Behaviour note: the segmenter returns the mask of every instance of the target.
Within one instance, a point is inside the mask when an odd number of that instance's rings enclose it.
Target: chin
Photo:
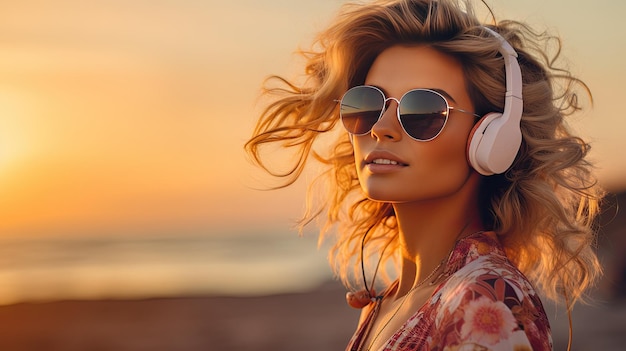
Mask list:
[[[410,203],[429,202],[453,198],[457,194],[459,194],[459,187],[448,187],[450,188],[436,189],[431,188],[427,191],[415,191],[411,192],[404,189],[396,189],[396,191],[390,191],[390,189],[364,189],[366,195],[368,199],[378,202],[397,203]],[[425,190],[428,187],[424,187]]]

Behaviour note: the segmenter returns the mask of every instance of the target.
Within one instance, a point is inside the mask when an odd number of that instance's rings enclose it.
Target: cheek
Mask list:
[[[465,141],[460,139],[452,140],[445,140],[437,140],[431,141],[434,143],[432,148],[429,148],[423,152],[423,156],[433,162],[442,162],[448,164],[467,164],[466,149],[466,145]]]
[[[432,148],[429,148],[432,157],[443,158],[448,159],[449,161],[457,166],[469,167],[469,162],[467,158],[467,142],[470,133],[474,126],[473,120],[467,118],[459,119],[452,116],[448,123],[438,138],[431,141],[433,143]]]
[[[442,143],[436,147],[426,149],[419,153],[416,159],[419,177],[425,181],[424,185],[434,189],[439,188],[448,188],[446,187],[456,188],[462,184],[466,178],[470,169],[466,156],[466,152],[465,143],[456,141],[454,142],[446,142]]]
[[[472,125],[471,121],[465,120],[459,121],[451,121],[446,127],[439,137],[429,142],[414,145],[413,150],[416,171],[414,174],[419,181],[417,182],[423,191],[444,192],[455,191],[464,184],[471,170],[466,154],[467,138]]]

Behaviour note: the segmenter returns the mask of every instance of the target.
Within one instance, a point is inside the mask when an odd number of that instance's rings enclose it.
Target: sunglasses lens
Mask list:
[[[384,94],[373,87],[362,86],[358,86],[347,91],[342,98],[340,108],[340,113],[343,125],[348,132],[353,134],[360,135],[368,133],[380,117],[385,101]]]
[[[428,90],[414,90],[405,94],[401,101],[399,110],[401,123],[406,133],[412,137],[419,140],[430,140],[436,137],[442,131],[447,119],[448,107],[444,98],[436,93]]]

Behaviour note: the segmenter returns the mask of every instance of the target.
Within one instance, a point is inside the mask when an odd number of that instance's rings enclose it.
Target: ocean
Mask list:
[[[156,237],[115,235],[106,237],[92,237],[0,238],[0,305],[22,302],[86,299],[134,299],[158,297],[203,296],[254,296],[307,291],[320,285],[333,277],[326,260],[326,251],[317,248],[316,238],[312,236],[299,237],[296,233],[281,235],[248,235],[162,236]]]

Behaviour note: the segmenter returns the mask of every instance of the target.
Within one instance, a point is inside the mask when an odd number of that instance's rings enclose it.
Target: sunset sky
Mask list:
[[[297,60],[293,53],[299,46],[306,47],[315,32],[324,27],[341,4],[339,0],[296,1],[280,0],[227,2],[191,0],[35,0],[3,1],[0,10],[0,235],[47,235],[210,234],[286,231],[302,208],[303,186],[268,193],[251,189],[262,184],[263,174],[249,165],[242,150],[261,105],[257,98],[261,82],[268,74],[297,74]],[[497,17],[524,20],[562,35],[570,68],[588,83],[595,96],[595,107],[578,117],[574,127],[591,140],[603,184],[610,186],[626,186],[626,137],[626,119],[620,102],[626,75],[623,19],[626,3],[618,1],[531,1],[491,0]]]

